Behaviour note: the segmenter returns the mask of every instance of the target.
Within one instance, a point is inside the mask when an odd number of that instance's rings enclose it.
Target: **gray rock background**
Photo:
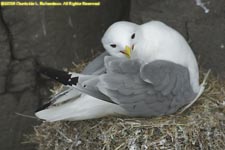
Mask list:
[[[0,149],[11,150],[29,150],[34,149],[34,145],[25,144],[21,144],[24,135],[33,131],[33,126],[37,124],[37,120],[19,116],[14,113],[17,112],[28,115],[33,115],[34,111],[42,102],[42,100],[47,99],[49,93],[46,87],[46,81],[40,78],[35,72],[36,62],[56,68],[71,67],[72,61],[78,63],[91,57],[93,53],[103,50],[100,41],[102,35],[109,25],[118,20],[130,20],[139,24],[152,20],[160,20],[180,31],[189,42],[204,69],[212,68],[213,72],[223,77],[225,73],[225,0],[207,0],[205,6],[209,9],[209,13],[205,13],[201,7],[197,6],[195,0],[186,1],[174,0],[101,0],[101,7],[79,7],[73,8],[63,7],[59,8],[49,7],[37,7],[33,8],[29,7],[1,7],[0,10],[0,108],[0,134]]]
[[[77,63],[90,58],[95,53],[103,50],[100,40],[104,32],[110,24],[119,20],[128,19],[130,2],[127,0],[101,0],[101,7],[62,7],[58,8],[50,7],[1,7],[0,12],[0,103],[1,101],[0,110],[0,150],[28,150],[35,149],[35,145],[27,144],[21,144],[24,140],[24,135],[33,132],[33,126],[39,123],[37,120],[23,117],[15,114],[16,112],[33,116],[34,112],[44,99],[47,99],[49,95],[48,89],[46,85],[46,81],[42,81],[35,72],[36,62],[49,66],[62,69],[64,67],[71,67],[73,62]]]

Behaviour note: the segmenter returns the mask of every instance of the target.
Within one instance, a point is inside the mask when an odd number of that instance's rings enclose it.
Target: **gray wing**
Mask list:
[[[97,75],[101,74],[105,72],[104,62],[104,58],[105,56],[109,56],[110,55],[106,52],[104,52],[101,54],[92,61],[86,66],[82,72],[82,74],[93,75]]]
[[[194,99],[197,94],[193,92],[192,87],[191,89],[188,69],[180,65],[170,62],[162,60],[155,61],[148,64],[143,64],[137,60],[127,60],[129,59],[111,57],[107,56],[105,60],[106,73],[99,76],[95,75],[89,75],[77,74],[75,73],[72,75],[68,73],[51,69],[46,72],[49,76],[66,85],[72,86],[79,91],[90,95],[97,98],[110,102],[115,103],[126,109],[128,113],[132,116],[156,116],[174,113],[181,107],[187,104]]]
[[[53,96],[49,102],[53,104],[57,104],[60,103],[73,99],[79,98],[81,94],[82,93],[73,87],[69,86],[63,86],[62,90],[57,94]],[[104,57],[110,55],[106,52],[104,52],[98,56],[86,66],[82,72],[82,74],[91,75],[99,75],[105,72],[104,61]]]
[[[113,101],[125,108],[131,116],[156,116],[174,113],[181,107],[189,103],[197,95],[193,91],[190,82],[188,69],[182,66],[168,61],[160,60],[155,61],[147,64],[143,64],[137,60],[128,60],[116,58],[108,57],[105,59],[105,63],[107,74],[101,76],[99,80],[98,87],[101,92],[109,97]]]
[[[52,96],[52,97],[49,102],[50,102],[55,105],[56,104],[63,103],[63,102],[78,98],[79,98],[81,94],[82,93],[78,91],[72,87],[67,86],[63,86],[62,90],[57,93],[56,95]]]

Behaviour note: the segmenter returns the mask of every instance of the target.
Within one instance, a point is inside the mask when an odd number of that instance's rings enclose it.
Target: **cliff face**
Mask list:
[[[82,60],[86,60],[98,51],[103,51],[100,40],[104,32],[110,24],[119,20],[127,19],[129,14],[129,0],[112,0],[114,1],[103,0],[100,7],[41,7],[1,7],[0,26],[0,100],[1,104],[0,109],[0,134],[0,149],[11,150],[29,150],[33,149],[34,145],[21,144],[25,134],[29,133],[33,131],[33,125],[37,124],[38,120],[23,117],[15,114],[16,112],[28,115],[33,115],[35,110],[41,102],[43,100],[48,98],[49,93],[45,83],[41,81],[35,71],[36,62],[49,66],[62,69],[64,67],[70,67],[73,62],[79,63]]]
[[[197,57],[200,57],[201,66],[206,69],[210,68],[222,76],[225,74],[225,14],[224,0],[208,0],[207,3],[198,3],[205,1],[194,0],[190,1],[170,0],[163,1],[157,0],[101,0],[101,7],[57,7],[2,7],[0,11],[0,114],[0,134],[0,149],[19,150],[28,150],[33,149],[34,145],[25,145],[21,144],[24,135],[33,131],[32,126],[38,123],[35,119],[31,119],[19,116],[15,114],[16,112],[28,115],[33,115],[34,111],[43,99],[47,99],[49,94],[45,83],[40,80],[35,72],[36,62],[49,66],[57,68],[70,67],[73,62],[79,63],[82,60],[86,60],[91,57],[93,52],[102,51],[100,40],[104,32],[110,24],[119,20],[128,20],[130,15],[130,20],[140,24],[152,20],[161,20],[181,32],[189,42],[193,49]]]

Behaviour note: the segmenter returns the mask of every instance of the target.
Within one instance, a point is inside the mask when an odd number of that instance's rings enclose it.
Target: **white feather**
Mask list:
[[[126,46],[131,46],[131,37],[132,35],[136,30],[139,25],[137,25],[137,24],[125,21],[120,21],[111,25],[106,31],[103,36],[101,41],[102,41],[103,46],[106,50],[111,56],[119,57],[123,57],[126,58],[126,55],[120,52],[124,50]],[[111,43],[112,44],[116,45],[116,47],[111,47]]]
[[[97,118],[109,115],[120,114],[126,114],[125,110],[117,105],[103,101],[87,95],[83,94],[80,97],[80,93],[75,89],[70,88],[68,93],[62,96],[56,97],[52,97],[56,99],[55,100],[54,104],[58,104],[64,101],[64,103],[58,106],[53,106],[44,110],[40,111],[35,114],[39,118],[53,122],[53,121],[66,120],[81,120]],[[111,55],[118,57],[127,57],[120,51],[125,49],[125,46],[130,46],[130,38],[136,29],[137,25],[133,23],[125,21],[121,21],[113,24],[108,28],[104,35],[102,39],[102,43],[107,52]],[[71,72],[70,73],[73,77],[77,76],[77,73]],[[110,44],[116,44],[116,48],[111,47]]]
[[[122,115],[126,115],[126,111],[118,105],[106,102],[87,95],[84,95],[80,97],[80,98],[70,102],[57,106],[51,107],[47,109],[40,111],[35,114],[38,118],[46,120],[51,122],[55,121],[64,120],[69,120],[73,121],[78,120],[82,120],[98,118],[110,115],[115,115],[117,114]]]
[[[192,50],[182,35],[172,28],[163,23],[159,21],[151,21],[149,22],[144,24],[138,27],[138,29],[136,32],[136,38],[131,42],[134,46],[133,52],[131,58],[139,58],[143,60],[147,63],[148,63],[155,60],[165,60],[173,62],[181,65],[188,68],[190,77],[190,81],[194,92],[198,93],[200,88],[199,83],[199,72],[197,62]]]

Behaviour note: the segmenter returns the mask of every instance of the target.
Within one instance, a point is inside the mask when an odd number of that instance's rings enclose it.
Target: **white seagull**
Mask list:
[[[103,114],[109,112],[111,115],[112,111],[110,110],[99,109],[101,110],[97,111],[99,107],[103,107],[104,104],[106,109],[108,105],[112,105],[88,95],[83,94],[74,88],[70,86],[63,86],[63,89],[57,94],[53,96],[49,102],[39,108],[38,109],[35,115],[40,118],[51,122],[55,121],[64,120],[81,120],[94,118],[98,118],[106,115]],[[89,63],[82,72],[82,74],[93,75],[99,75],[105,72],[104,61],[104,57],[110,55],[117,57],[125,58],[130,57],[125,53],[129,51],[128,46],[131,46],[131,42],[130,37],[135,31],[138,25],[134,23],[126,21],[120,21],[113,24],[107,29],[102,38],[102,44],[106,51]],[[117,110],[117,107],[114,108]]]
[[[74,113],[79,110],[79,114],[74,114],[68,119],[75,120],[89,119],[116,114],[139,117],[145,117],[167,115],[174,113],[180,108],[193,102],[201,95],[204,90],[204,84],[199,85],[199,72],[196,59],[190,47],[182,36],[175,30],[161,22],[157,21],[151,21],[137,27],[136,31],[131,36],[131,48],[126,48],[126,51],[122,51],[131,59],[127,59],[110,56],[106,56],[104,60],[106,71],[106,73],[99,75],[87,75],[75,73],[69,73],[47,68],[42,69],[44,74],[55,79],[63,84],[71,86],[83,93],[90,95],[100,102],[99,99],[103,100],[101,105],[96,106],[96,102],[89,99],[84,99],[85,103],[77,103],[67,104]],[[84,108],[88,106],[88,109],[82,109]]]

